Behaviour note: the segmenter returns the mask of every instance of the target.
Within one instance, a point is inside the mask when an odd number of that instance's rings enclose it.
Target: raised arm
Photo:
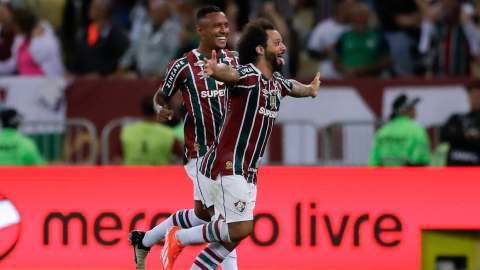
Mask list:
[[[291,91],[290,91],[288,95],[296,98],[305,97],[310,97],[314,98],[317,96],[318,90],[320,87],[320,73],[317,73],[316,77],[314,79],[311,84],[307,85],[301,83],[295,80],[289,80],[293,85],[293,87]]]
[[[232,86],[237,84],[240,78],[239,72],[223,63],[217,64],[216,51],[212,49],[212,59],[204,59],[205,62],[203,70],[203,77],[205,78],[210,77],[218,81],[223,82],[229,86]]]

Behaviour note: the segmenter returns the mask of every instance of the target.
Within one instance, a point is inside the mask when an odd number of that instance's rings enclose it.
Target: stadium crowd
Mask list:
[[[145,0],[2,0],[0,6],[0,75],[66,75],[138,77],[163,77],[168,63],[197,46],[199,41],[195,31],[194,14],[199,7],[209,4],[219,6],[229,18],[230,28],[228,47],[232,49],[244,25],[250,18],[263,17],[270,19],[284,38],[288,49],[285,75],[307,77],[320,70],[323,78],[368,77],[480,75],[480,61],[478,55],[480,43],[479,21],[480,15],[480,1],[474,0],[262,0],[239,1],[235,0],[175,0],[167,1]]]
[[[320,71],[323,79],[365,78],[474,76],[480,78],[480,0],[224,0],[52,0],[48,1],[32,0],[0,0],[0,76],[53,76],[93,78],[147,78],[159,83],[171,61],[198,47],[200,39],[196,32],[195,15],[198,9],[206,5],[220,6],[228,18],[230,31],[226,48],[233,50],[243,27],[250,19],[262,17],[270,20],[281,35],[287,48],[283,73],[287,77],[309,77]],[[480,135],[470,130],[478,125],[477,108],[473,105],[470,120],[459,117],[450,120],[442,130],[442,142],[452,143],[446,149],[453,149],[461,141],[474,140],[475,164],[480,162],[480,153],[476,148]],[[460,129],[468,129],[468,135],[461,140],[447,132],[455,125]],[[175,120],[168,124],[173,127],[182,127],[182,106],[178,104]],[[470,99],[475,101],[478,89],[477,85],[469,88]],[[444,165],[450,150],[445,150],[439,163]],[[182,141],[181,135],[176,138]]]

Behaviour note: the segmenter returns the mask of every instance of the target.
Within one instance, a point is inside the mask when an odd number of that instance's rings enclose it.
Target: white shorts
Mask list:
[[[212,201],[215,208],[215,214],[220,213],[225,219],[226,223],[253,220],[253,210],[255,206],[257,187],[252,183],[248,183],[243,176],[237,175],[231,175],[225,176],[219,175],[215,181],[212,180],[202,175],[203,179],[201,188],[203,192],[206,189]]]
[[[188,161],[184,166],[185,169],[188,175],[191,179],[194,185],[194,200],[198,201],[202,201],[206,208],[208,208],[213,205],[213,203],[207,192],[202,192],[201,188],[200,187],[205,185],[200,182],[205,178],[199,171],[201,164],[203,160],[203,156],[198,158],[193,158]]]

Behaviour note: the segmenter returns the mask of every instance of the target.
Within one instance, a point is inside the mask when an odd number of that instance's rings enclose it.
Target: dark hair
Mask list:
[[[202,19],[206,17],[207,14],[211,13],[222,12],[222,11],[219,7],[211,5],[208,5],[200,9],[197,13],[197,23]]]
[[[20,9],[18,10],[14,10],[13,15],[13,21],[17,24],[20,29],[28,34],[30,34],[32,31],[36,26],[38,22],[38,21],[35,15],[34,15],[29,11],[24,9]]]
[[[480,89],[480,80],[476,79],[478,80],[475,80],[471,82],[467,85],[467,89],[469,92],[475,89]]]
[[[19,125],[23,118],[21,114],[20,114],[14,109],[5,109],[0,112],[0,117],[3,129],[4,128],[18,128]]]
[[[267,30],[275,30],[273,24],[269,21],[265,19],[255,19],[246,24],[243,30],[243,34],[242,35],[237,43],[237,50],[239,54],[239,64],[244,65],[250,63],[256,63],[258,55],[256,51],[256,46],[262,46],[266,51],[268,38]]]
[[[148,96],[150,97],[145,97],[142,101],[141,106],[142,114],[146,116],[151,116],[156,115],[154,108],[153,97]]]

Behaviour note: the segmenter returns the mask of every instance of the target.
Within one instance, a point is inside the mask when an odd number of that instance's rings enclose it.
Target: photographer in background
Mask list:
[[[402,94],[395,99],[392,108],[392,113],[390,117],[390,122],[384,126],[377,132],[372,146],[368,162],[368,166],[386,166],[390,167],[411,166],[427,166],[430,162],[430,142],[426,130],[415,122],[416,112],[415,105],[420,101],[419,97],[409,101],[406,95]]]
[[[37,165],[45,165],[45,161],[40,155],[37,147],[32,139],[19,133],[18,128],[23,118],[15,109],[7,109],[0,112],[0,117],[2,125],[2,129],[0,135],[0,166],[14,166]]]

